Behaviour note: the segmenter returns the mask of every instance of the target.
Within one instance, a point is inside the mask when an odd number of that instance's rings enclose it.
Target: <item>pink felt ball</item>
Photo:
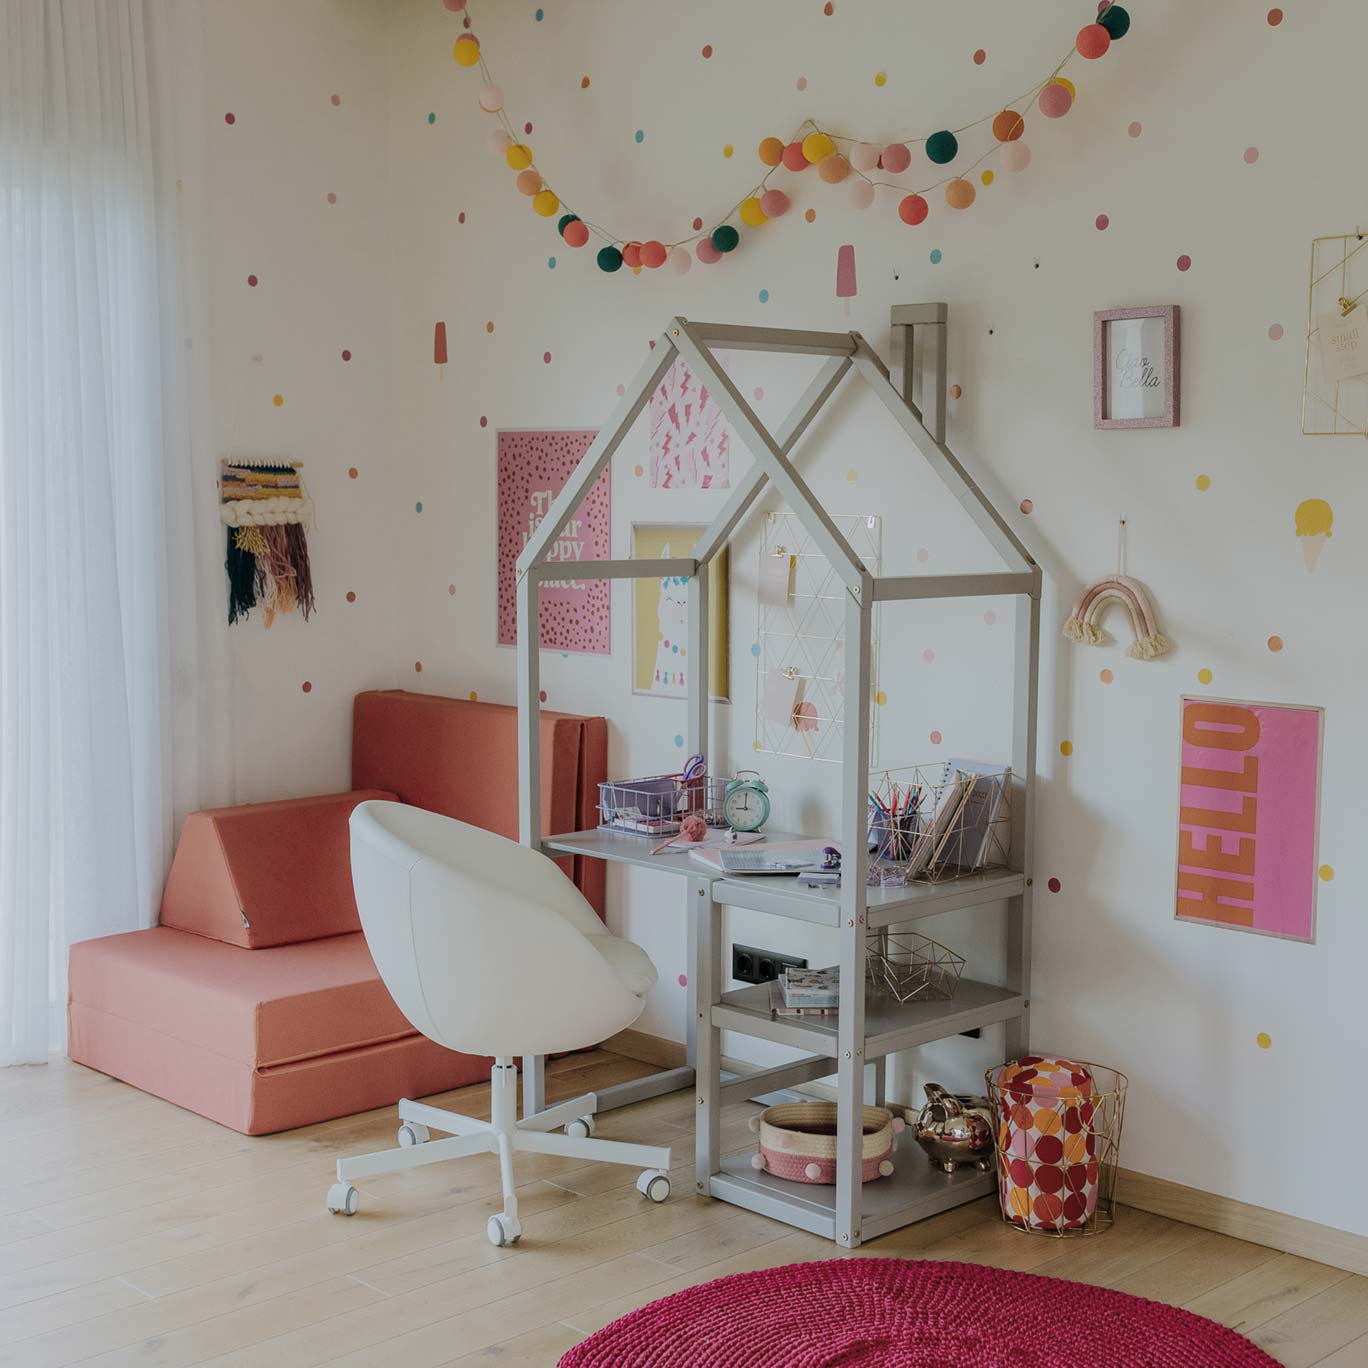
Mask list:
[[[823,182],[830,184],[838,184],[845,180],[849,173],[850,167],[849,163],[845,157],[838,153],[832,153],[821,160],[818,166],[818,173]]]
[[[666,262],[666,269],[671,273],[677,275],[685,275],[692,267],[692,258],[686,249],[682,247],[674,247],[668,254]]]
[[[697,244],[695,251],[698,260],[705,264],[714,264],[720,260],[723,254],[713,243],[710,237],[703,237]]]
[[[769,189],[760,198],[760,207],[765,216],[772,219],[780,217],[787,213],[790,207],[790,200],[787,194],[781,190],[775,189]]]
[[[851,164],[857,171],[868,172],[873,170],[877,167],[881,153],[881,149],[871,144],[865,143],[857,143],[851,148],[850,155]]]
[[[900,201],[898,208],[899,216],[904,223],[910,226],[916,226],[925,221],[929,213],[929,207],[927,202],[921,195],[913,194],[907,196]]]
[[[696,843],[704,840],[708,832],[707,824],[704,818],[696,813],[690,813],[683,818],[680,829],[680,837],[684,842]]]
[[[893,143],[884,148],[882,154],[883,168],[893,174],[899,174],[907,170],[911,163],[911,150],[903,143]]]
[[[588,227],[581,221],[575,220],[568,224],[563,235],[564,241],[572,247],[577,248],[583,247],[588,241],[590,236]]]
[[[1030,148],[1023,141],[1018,140],[1004,145],[1001,152],[1001,164],[1006,171],[1013,172],[1019,172],[1023,170],[1029,165],[1031,158]]]
[[[490,153],[503,158],[509,147],[513,146],[512,139],[508,133],[501,129],[495,129],[488,135],[487,144]]]
[[[807,169],[810,164],[803,152],[801,141],[789,143],[783,150],[782,159],[783,164],[788,171],[799,172]]]
[[[1057,81],[1051,81],[1042,90],[1038,100],[1038,107],[1043,115],[1050,118],[1061,118],[1069,112],[1073,103],[1073,96],[1067,86]]]
[[[1093,23],[1082,28],[1076,37],[1076,49],[1080,56],[1091,61],[1104,56],[1111,44],[1111,34],[1101,23]]]
[[[855,179],[850,182],[848,193],[850,203],[853,208],[861,210],[869,208],[873,204],[875,197],[875,188],[869,181],[862,179]]]

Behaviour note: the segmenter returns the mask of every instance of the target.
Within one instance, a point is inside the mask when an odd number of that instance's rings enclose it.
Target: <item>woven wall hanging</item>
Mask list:
[[[228,615],[230,624],[246,618],[257,604],[262,605],[264,625],[269,629],[278,613],[290,613],[297,607],[307,621],[315,606],[306,532],[313,522],[313,505],[301,478],[301,462],[268,462],[247,458],[231,458],[220,461],[220,516],[227,529],[226,568],[229,584]]]

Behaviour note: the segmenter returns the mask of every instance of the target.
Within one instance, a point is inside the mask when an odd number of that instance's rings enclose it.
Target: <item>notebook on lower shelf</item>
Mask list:
[[[840,847],[826,838],[799,841],[769,842],[740,851],[734,846],[715,846],[696,847],[690,850],[690,858],[718,873],[727,874],[796,874],[803,869],[814,869],[820,867],[824,849],[828,846]],[[729,869],[723,858],[728,852],[747,857],[762,855],[767,857],[771,868]],[[743,859],[741,863],[751,863]]]

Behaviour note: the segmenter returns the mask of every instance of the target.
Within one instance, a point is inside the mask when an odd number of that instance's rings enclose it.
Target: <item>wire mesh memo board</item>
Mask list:
[[[761,557],[790,554],[794,559],[792,590],[787,607],[760,603],[755,704],[755,749],[761,752],[840,763],[842,756],[845,709],[844,666],[844,618],[847,595],[840,577],[813,541],[798,515],[781,509],[764,514]],[[880,574],[883,522],[878,515],[832,515],[833,523],[872,575]],[[802,710],[785,724],[766,717],[762,704],[767,672],[791,673],[802,682]],[[876,605],[871,626],[870,679],[878,680],[879,613]],[[877,754],[877,708],[870,707],[870,764]]]
[[[1337,382],[1326,381],[1322,370],[1318,321],[1323,315],[1345,312],[1343,305],[1368,301],[1368,233],[1361,229],[1349,234],[1316,238],[1312,242],[1301,431],[1305,435],[1368,436],[1368,374]]]

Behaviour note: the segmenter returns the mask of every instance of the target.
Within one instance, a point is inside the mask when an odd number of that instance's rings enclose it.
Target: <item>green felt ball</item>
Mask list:
[[[954,133],[944,130],[931,135],[926,141],[925,148],[928,157],[934,164],[945,165],[954,160],[958,153],[958,141]]]
[[[1109,34],[1112,40],[1119,40],[1127,34],[1130,28],[1131,20],[1128,11],[1119,5],[1113,4],[1099,15],[1097,21]]]
[[[622,253],[616,247],[610,246],[604,246],[597,254],[597,263],[600,269],[606,273],[612,273],[618,271],[623,263]]]
[[[579,221],[579,216],[572,213],[567,213],[560,218],[558,222],[558,232],[563,237],[566,229],[569,224],[573,222]]]
[[[711,240],[714,246],[719,252],[728,253],[735,249],[739,243],[739,234],[736,228],[728,224],[722,224],[711,233]]]

